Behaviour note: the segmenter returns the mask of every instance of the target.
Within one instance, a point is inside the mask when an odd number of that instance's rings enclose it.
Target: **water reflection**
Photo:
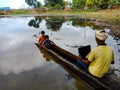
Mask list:
[[[40,24],[42,20],[41,17],[37,16],[36,15],[35,19],[31,19],[28,24],[30,27],[39,28],[39,24]]]
[[[42,53],[44,58],[45,58],[46,61],[50,61],[51,60],[51,56],[48,54],[43,50],[39,49],[40,51],[40,53]]]
[[[53,18],[55,19],[46,19],[46,25],[47,29],[54,31],[56,31],[60,30],[60,28],[64,22],[64,19],[59,19]]]
[[[7,35],[3,38],[0,40],[0,42],[4,42],[5,43],[1,43],[0,56],[0,74],[4,74],[5,75],[10,73],[11,72],[16,73],[14,74],[18,74],[24,71],[28,71],[36,67],[38,67],[45,64],[43,63],[45,62],[40,62],[38,57],[38,54],[36,52],[32,53],[34,52],[29,52],[29,50],[32,51],[36,50],[35,49],[35,48],[31,42],[30,38],[26,35],[22,35],[22,38],[20,34],[10,34],[8,35]]]
[[[28,24],[31,28],[32,25],[34,28],[39,28],[40,24],[42,21],[43,20],[47,21],[46,22],[46,25],[47,29],[54,31],[56,31],[60,30],[60,28],[64,22],[70,22],[68,21],[72,22],[72,24],[71,22],[72,26],[84,27],[88,26],[92,28],[94,30],[96,30],[97,28],[97,30],[106,28],[107,27],[108,29],[108,26],[104,27],[106,26],[101,26],[97,25],[94,23],[89,20],[91,19],[87,19],[78,17],[74,17],[60,16],[62,17],[58,16],[48,16],[50,17],[46,16],[35,16],[33,20],[32,18],[28,23]],[[119,26],[113,27],[115,26],[111,27],[115,29],[116,27],[118,30]],[[116,32],[115,30],[114,34]],[[69,23],[68,24],[69,26]]]
[[[87,22],[89,21],[89,20],[81,18],[77,18],[79,19],[71,19],[72,23],[72,25],[78,27],[76,26],[81,27],[85,27]]]
[[[68,17],[64,16],[66,17],[51,17],[47,18],[49,17],[45,17],[35,16],[37,17],[33,17],[36,19],[31,19],[28,23],[29,26],[31,27],[32,26],[36,28],[39,28],[39,25],[43,19],[44,20],[46,21],[46,25],[47,29],[54,31],[56,31],[60,30],[61,27],[63,23],[67,21],[68,23],[68,21],[72,21],[72,26],[80,26],[81,27],[90,26],[93,24],[89,24],[89,19],[79,18],[75,19],[77,18],[72,18]],[[96,28],[94,29],[98,29],[100,27],[92,26]]]
[[[0,40],[1,44],[0,45],[0,74],[6,75],[12,72],[16,74],[18,74],[24,71],[28,71],[35,68],[44,66],[45,61],[41,62],[40,59],[40,55],[36,52],[32,52],[30,51],[35,51],[36,47],[34,47],[33,41],[34,43],[34,38],[32,38],[33,32],[29,32],[28,30],[30,29],[23,29],[28,26],[26,20],[29,21],[29,18],[19,18],[14,17],[16,18],[1,18],[0,21],[0,27],[1,25],[0,34]],[[41,55],[41,59],[43,59],[42,57]],[[14,22],[14,26],[13,24]],[[18,26],[19,24],[19,28]]]

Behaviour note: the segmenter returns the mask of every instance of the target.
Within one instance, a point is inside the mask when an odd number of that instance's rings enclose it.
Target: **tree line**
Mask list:
[[[120,0],[72,0],[72,4],[71,2],[68,2],[64,0],[44,0],[44,3],[46,4],[42,5],[43,4],[39,1],[35,0],[25,0],[25,2],[29,5],[34,7],[35,8],[46,8],[44,7],[55,9],[62,9],[66,6],[68,5],[73,9],[101,9],[114,8],[114,6],[119,5],[120,5]]]

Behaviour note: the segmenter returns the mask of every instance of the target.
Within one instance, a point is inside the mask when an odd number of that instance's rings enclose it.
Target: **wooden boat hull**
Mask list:
[[[85,81],[94,88],[98,90],[120,90],[120,78],[119,78],[112,74],[107,74],[103,77],[101,78],[97,78],[89,74],[89,73],[82,69],[79,69],[76,65],[77,56],[65,50],[54,44],[51,46],[51,49],[46,49],[48,48],[43,47],[40,45],[36,43],[35,43],[38,48],[43,50],[53,57],[57,59],[59,62],[60,63],[70,70],[79,77],[83,80]]]

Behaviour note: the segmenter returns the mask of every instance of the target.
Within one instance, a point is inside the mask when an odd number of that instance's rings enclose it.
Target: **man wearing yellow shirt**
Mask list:
[[[107,45],[106,46],[105,40],[106,40],[108,35],[106,35],[108,34],[104,32],[106,31],[101,30],[100,31],[96,31],[95,35],[96,41],[98,45],[97,47],[92,50],[91,51],[87,56],[86,55],[87,60],[84,60],[80,54],[78,57],[77,66],[80,67],[84,68],[86,70],[92,75],[96,77],[100,77],[99,78],[105,75],[105,73],[107,73],[110,67],[110,64],[114,64],[114,53],[111,47]]]

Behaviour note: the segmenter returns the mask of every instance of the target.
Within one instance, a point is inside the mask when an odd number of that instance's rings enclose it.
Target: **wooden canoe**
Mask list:
[[[51,45],[51,49],[46,49],[48,48],[43,47],[40,45],[36,43],[34,44],[41,50],[43,50],[53,57],[57,59],[57,61],[63,65],[79,77],[83,80],[85,81],[90,85],[96,90],[96,89],[99,90],[120,90],[120,78],[116,76],[113,74],[107,73],[104,77],[100,78],[97,78],[89,74],[89,73],[82,69],[79,69],[76,65],[77,56],[65,50],[54,44]]]

